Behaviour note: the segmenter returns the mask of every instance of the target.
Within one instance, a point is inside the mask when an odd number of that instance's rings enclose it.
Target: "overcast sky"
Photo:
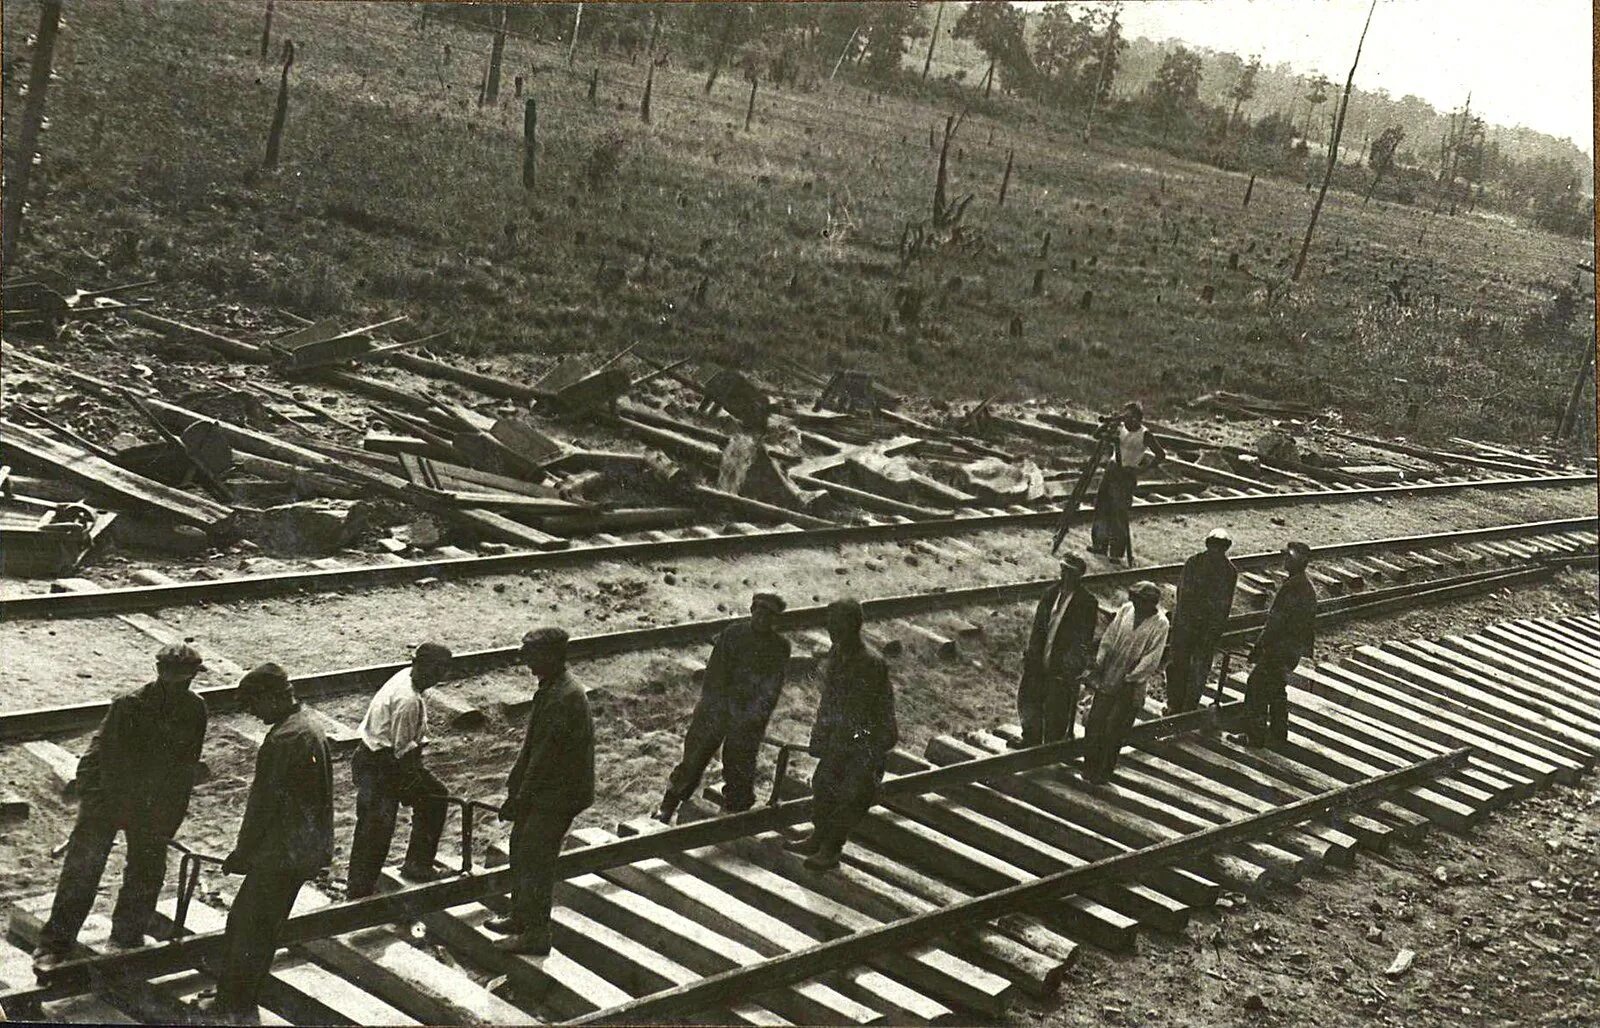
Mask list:
[[[1416,94],[1443,111],[1459,106],[1470,89],[1474,108],[1492,122],[1529,127],[1571,139],[1593,152],[1592,0],[1379,0],[1356,79],[1359,88],[1389,90],[1392,95]],[[1285,61],[1303,70],[1323,71],[1342,86],[1368,5],[1366,0],[1130,0],[1124,4],[1123,22],[1129,35],[1155,39],[1174,38],[1243,56],[1259,52],[1267,65]]]

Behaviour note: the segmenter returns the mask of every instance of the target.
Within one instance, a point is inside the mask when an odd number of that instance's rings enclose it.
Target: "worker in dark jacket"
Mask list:
[[[776,617],[786,608],[783,599],[765,591],[752,597],[750,618],[728,627],[717,637],[703,676],[701,695],[685,737],[683,758],[672,773],[656,818],[669,823],[679,805],[694,792],[712,755],[721,747],[724,781],[723,808],[733,813],[753,807],[757,756],[770,718],[781,693],[790,653],[790,644],[776,629]]]
[[[510,836],[511,911],[486,923],[490,929],[508,934],[495,945],[511,953],[547,955],[551,948],[550,915],[557,858],[564,838],[574,818],[594,801],[594,740],[592,716],[585,691],[566,669],[568,635],[558,628],[541,628],[525,634],[522,644],[521,661],[539,679],[523,745],[507,781],[507,796],[498,816],[514,825]]]
[[[239,699],[244,709],[271,726],[257,754],[255,772],[234,849],[223,862],[224,873],[246,876],[229,911],[225,932],[225,950],[211,1017],[231,1024],[255,1018],[260,992],[268,975],[281,929],[304,883],[330,864],[333,850],[333,797],[331,754],[323,732],[298,701],[286,672],[277,664],[265,663],[249,671],[239,683]]]
[[[42,930],[34,966],[42,978],[68,956],[92,905],[117,831],[124,833],[128,853],[121,887],[112,917],[111,943],[122,948],[144,945],[148,923],[165,878],[166,846],[186,816],[207,725],[207,705],[189,686],[204,664],[194,647],[179,643],[162,648],[156,656],[156,680],[115,699],[77,768],[80,809],[67,849],[50,917]]]
[[[1170,649],[1166,673],[1167,695],[1166,713],[1176,714],[1197,709],[1221,636],[1226,629],[1237,581],[1237,570],[1227,554],[1233,542],[1225,529],[1217,528],[1207,534],[1204,550],[1189,557],[1183,567],[1170,630]]]
[[[1281,745],[1287,741],[1288,727],[1287,677],[1301,659],[1311,657],[1314,649],[1317,602],[1315,591],[1306,574],[1311,557],[1310,547],[1300,542],[1289,542],[1284,551],[1284,565],[1288,576],[1276,593],[1266,621],[1250,656],[1253,666],[1245,690],[1245,731],[1233,739],[1252,746]]]
[[[1096,598],[1081,584],[1087,566],[1082,559],[1069,554],[1060,561],[1060,581],[1046,590],[1037,605],[1024,658],[1017,700],[1022,732],[1021,746],[1031,746],[1072,737],[1082,676],[1091,663],[1098,610]]]
[[[836,867],[850,831],[872,807],[884,773],[886,759],[898,741],[893,693],[884,659],[860,637],[864,613],[856,600],[839,600],[828,605],[827,624],[832,644],[826,659],[824,682],[808,750],[818,761],[812,780],[812,834],[789,848],[807,855],[804,866],[816,872]]]

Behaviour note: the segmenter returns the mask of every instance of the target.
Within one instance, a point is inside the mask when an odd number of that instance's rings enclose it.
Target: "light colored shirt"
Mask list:
[[[396,758],[404,757],[425,742],[426,708],[423,694],[414,689],[411,678],[411,669],[407,667],[394,674],[375,694],[359,727],[362,742],[372,752],[390,748]]]
[[[1166,615],[1158,610],[1143,621],[1136,624],[1134,606],[1130,600],[1121,607],[1102,638],[1097,657],[1097,668],[1100,674],[1100,689],[1115,692],[1127,684],[1150,683],[1161,673],[1161,662],[1168,636],[1169,624]]]
[[[1135,469],[1140,468],[1150,453],[1146,445],[1146,434],[1148,430],[1145,426],[1132,430],[1119,425],[1118,448],[1120,465],[1126,468]]]

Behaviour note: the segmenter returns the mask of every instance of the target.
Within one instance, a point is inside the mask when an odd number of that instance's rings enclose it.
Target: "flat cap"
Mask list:
[[[167,665],[186,668],[200,669],[204,667],[203,660],[198,650],[187,643],[177,643],[164,646],[157,653],[156,660],[158,665]]]
[[[770,592],[757,592],[752,596],[750,609],[763,608],[775,613],[782,613],[786,608],[786,602],[778,594]]]
[[[1129,587],[1128,592],[1130,599],[1137,596],[1141,596],[1159,601],[1161,597],[1161,590],[1156,584],[1148,580],[1140,581]]]
[[[269,692],[291,689],[291,683],[286,671],[279,665],[273,662],[265,662],[254,667],[243,676],[239,684],[239,689],[248,692]]]
[[[528,631],[522,638],[521,645],[523,650],[535,648],[558,646],[564,648],[569,640],[568,633],[563,629],[556,627],[542,627]]]
[[[1219,542],[1225,545],[1231,545],[1233,540],[1231,534],[1224,528],[1218,527],[1212,529],[1205,538],[1206,543]]]
[[[1060,566],[1062,570],[1072,569],[1079,575],[1085,574],[1087,570],[1087,564],[1083,559],[1075,554],[1066,554],[1059,559]]]
[[[452,651],[442,644],[430,641],[420,644],[413,653],[413,661],[423,663],[448,663],[453,657]]]

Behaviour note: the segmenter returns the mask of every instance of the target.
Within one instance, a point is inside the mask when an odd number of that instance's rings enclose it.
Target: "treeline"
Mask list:
[[[1126,37],[1114,4],[1054,2],[1030,13],[1005,0],[975,0],[969,3],[740,3],[428,4],[425,15],[494,26],[503,15],[508,31],[570,48],[683,64],[705,73],[707,92],[726,73],[784,88],[811,88],[832,77],[847,76],[883,89],[958,91],[969,105],[1024,100],[1061,128],[1156,146],[1229,169],[1291,177],[1316,175],[1324,163],[1340,84],[1252,57]],[[1377,198],[1458,213],[1484,206],[1517,216],[1545,230],[1582,237],[1593,234],[1593,169],[1587,154],[1570,142],[1526,129],[1491,125],[1471,110],[1470,97],[1455,111],[1441,112],[1420,98],[1356,89],[1352,95],[1335,175],[1338,185]]]

